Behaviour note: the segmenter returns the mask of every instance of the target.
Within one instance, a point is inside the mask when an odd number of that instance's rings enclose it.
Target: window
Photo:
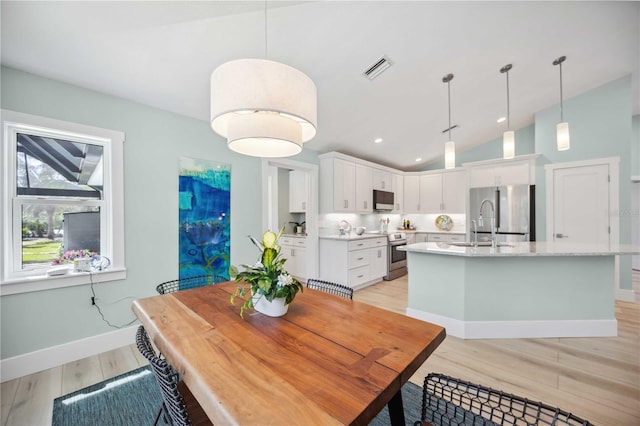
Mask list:
[[[2,232],[3,248],[1,281],[3,294],[82,284],[88,282],[86,275],[74,274],[57,277],[47,275],[47,271],[81,253],[105,256],[111,260],[112,267],[99,275],[99,280],[124,279],[123,188],[123,133],[3,110],[2,115],[3,130],[2,149]]]

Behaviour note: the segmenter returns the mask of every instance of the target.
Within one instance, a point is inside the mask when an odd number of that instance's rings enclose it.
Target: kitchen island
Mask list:
[[[407,315],[443,326],[449,335],[467,339],[482,338],[585,337],[617,335],[617,322],[615,316],[615,256],[621,254],[639,254],[640,248],[627,245],[606,246],[557,244],[540,242],[511,243],[500,247],[472,247],[429,242],[406,245],[409,272]]]

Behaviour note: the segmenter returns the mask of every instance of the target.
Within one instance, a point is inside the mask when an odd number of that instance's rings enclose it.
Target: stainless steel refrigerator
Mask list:
[[[472,239],[474,230],[471,220],[477,221],[478,241],[491,241],[491,220],[492,214],[491,203],[494,207],[498,242],[535,241],[535,185],[510,185],[495,187],[471,188],[469,194],[469,208],[470,216],[468,220],[470,233]],[[492,203],[485,202],[481,212],[480,207],[484,200],[488,200]],[[480,213],[483,220],[479,221]]]

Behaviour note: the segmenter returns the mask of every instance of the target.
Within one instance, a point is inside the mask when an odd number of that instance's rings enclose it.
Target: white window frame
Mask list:
[[[0,295],[5,295],[44,290],[107,281],[126,279],[124,248],[124,179],[123,148],[125,137],[123,132],[105,129],[1,109],[2,135],[0,162],[3,171],[0,192],[0,199],[2,254],[0,258]],[[101,211],[100,229],[101,241],[101,254],[111,259],[111,265],[107,270],[91,273],[71,273],[59,276],[48,276],[45,271],[51,267],[22,268],[21,256],[22,238],[22,206],[29,204],[62,204],[99,206]],[[17,196],[16,183],[17,133],[28,133],[103,146],[104,194],[103,200],[75,199],[71,197],[54,198]]]

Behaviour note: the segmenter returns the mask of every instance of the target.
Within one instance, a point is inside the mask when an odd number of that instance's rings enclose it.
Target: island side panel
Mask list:
[[[565,320],[604,320],[615,319],[614,282],[614,256],[556,256],[537,257],[524,257],[466,258],[465,307],[464,320],[469,321],[532,321]]]
[[[421,252],[408,252],[409,282],[407,315],[446,327],[448,335],[464,338],[584,337],[589,336],[613,336],[617,334],[617,323],[615,319],[614,284],[614,256],[574,256],[570,255],[548,256],[454,256]]]
[[[465,286],[466,277],[465,258],[458,256],[446,256],[412,252],[408,252],[408,310],[416,310],[459,320],[464,320]]]

